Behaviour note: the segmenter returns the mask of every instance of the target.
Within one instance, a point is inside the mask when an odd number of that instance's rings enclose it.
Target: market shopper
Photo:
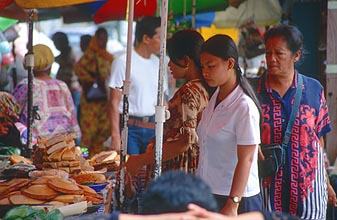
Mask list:
[[[100,27],[96,31],[90,42],[89,47],[84,52],[81,58],[75,65],[75,71],[82,85],[83,91],[81,98],[80,109],[80,125],[82,129],[83,135],[81,139],[81,147],[89,148],[89,158],[105,149],[103,143],[109,137],[110,131],[109,115],[108,112],[109,110],[108,99],[89,100],[86,94],[87,94],[96,80],[101,89],[108,95],[107,86],[106,87],[108,77],[109,79],[111,65],[114,58],[106,49],[108,37],[107,29]]]
[[[75,112],[77,120],[79,121],[79,116],[78,118],[80,103],[81,91],[82,89],[74,70],[74,66],[76,62],[76,59],[71,47],[69,44],[68,36],[62,32],[57,32],[53,34],[52,39],[56,48],[60,51],[60,54],[55,58],[55,62],[59,64],[59,68],[57,72],[56,79],[64,81],[67,85],[72,95],[73,101],[74,99]]]
[[[208,85],[213,86],[218,88],[211,98],[209,103],[203,113],[197,129],[200,147],[200,152],[198,169],[198,173],[210,186],[215,195],[222,213],[231,216],[235,216],[240,213],[261,210],[261,199],[259,186],[258,169],[257,165],[258,147],[260,140],[259,124],[260,120],[259,104],[254,92],[247,80],[242,75],[238,62],[238,52],[234,42],[228,35],[215,35],[209,39],[202,45],[200,57],[203,75]]]
[[[7,92],[0,91],[0,155],[21,154],[25,156],[29,156],[26,146],[27,142],[27,127],[21,123],[19,121],[20,106],[17,102],[14,96]],[[34,137],[33,141],[36,143],[36,139]]]
[[[92,36],[88,34],[83,34],[85,35],[81,35],[80,40],[80,47],[82,52],[84,53],[85,51],[88,47],[90,43]]]
[[[144,153],[150,140],[155,135],[155,115],[155,106],[157,102],[158,82],[159,60],[158,56],[160,49],[161,18],[149,16],[143,18],[137,22],[135,33],[135,45],[131,55],[130,80],[129,103],[128,138],[127,154],[137,154]],[[126,52],[115,59],[111,68],[111,74],[109,86],[110,88],[110,109],[111,131],[111,142],[110,149],[120,151],[121,143],[120,124],[123,105],[122,92],[123,80],[125,80],[126,66]]]
[[[62,134],[72,132],[76,133],[76,137],[81,137],[81,131],[75,115],[74,104],[69,88],[63,81],[51,78],[50,73],[52,65],[54,61],[54,56],[51,50],[48,46],[42,44],[38,44],[33,47],[34,57],[34,65],[33,72],[34,76],[33,83],[33,117],[32,134],[36,137],[50,138],[58,134]],[[26,127],[28,122],[28,79],[23,79],[15,88],[13,94],[17,101],[21,107],[20,110],[19,119]]]
[[[182,170],[189,173],[196,173],[199,153],[199,148],[196,130],[202,112],[207,105],[210,95],[214,91],[205,82],[201,73],[200,59],[199,55],[201,46],[204,41],[203,37],[196,31],[190,30],[184,30],[176,33],[168,40],[167,47],[168,53],[170,60],[168,65],[174,78],[177,79],[184,79],[185,83],[176,91],[173,97],[169,100],[168,109],[170,112],[170,118],[164,123],[163,140],[163,158],[162,171],[173,170]],[[133,176],[143,165],[152,165],[149,171],[150,175],[153,171],[155,145],[155,141],[153,138],[145,154],[130,156],[126,163],[126,167],[129,173]],[[190,140],[185,140],[187,135]]]
[[[271,177],[263,179],[261,188],[263,200],[263,207],[269,211],[286,212],[292,215],[301,217],[303,219],[325,219],[326,215],[327,201],[327,188],[329,191],[329,203],[336,205],[336,196],[330,184],[327,185],[327,174],[324,167],[323,149],[324,145],[324,141],[323,136],[331,130],[328,108],[324,95],[324,90],[321,84],[316,80],[301,74],[296,70],[295,65],[301,59],[303,38],[302,34],[295,26],[282,25],[270,28],[265,34],[267,70],[259,79],[256,93],[260,94],[263,114],[262,131],[262,144],[276,143],[281,144],[283,140],[285,131],[293,107],[293,103],[300,76],[303,80],[302,93],[299,110],[296,115],[293,126],[291,130],[291,136],[286,149],[285,159],[285,163],[275,175]]]

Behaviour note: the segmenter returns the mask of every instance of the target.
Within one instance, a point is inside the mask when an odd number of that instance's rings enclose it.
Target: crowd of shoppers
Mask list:
[[[235,42],[228,35],[216,35],[205,41],[198,32],[190,30],[178,31],[168,41],[167,47],[170,60],[168,64],[174,78],[186,80],[167,104],[172,116],[164,125],[163,152],[163,171],[180,170],[204,181],[215,200],[222,215],[204,210],[191,204],[190,211],[196,219],[228,218],[224,216],[238,217],[251,214],[251,219],[263,219],[271,213],[275,216],[286,213],[297,218],[315,220],[326,219],[327,204],[335,206],[337,202],[336,195],[330,183],[324,164],[324,135],[331,131],[330,119],[322,85],[316,80],[298,72],[295,65],[301,60],[303,37],[298,28],[288,25],[278,25],[267,30],[264,36],[267,70],[257,78],[253,88],[244,76],[238,63],[238,52]],[[33,113],[32,136],[48,138],[60,133],[75,132],[81,140],[80,145],[89,148],[90,157],[104,150],[103,143],[111,136],[110,150],[120,151],[121,143],[121,127],[120,123],[123,106],[122,91],[126,67],[126,53],[115,58],[106,50],[108,35],[106,28],[98,28],[87,47],[84,46],[89,37],[83,37],[83,56],[75,63],[66,34],[59,32],[54,34],[53,41],[61,53],[56,59],[48,46],[40,44],[34,46]],[[131,64],[127,153],[131,155],[125,166],[128,174],[133,176],[146,165],[148,177],[152,174],[155,148],[154,144],[155,106],[157,101],[160,34],[161,30],[159,17],[146,17],[137,22]],[[21,149],[24,144],[22,136],[28,121],[28,80],[24,79],[14,88],[13,95],[6,93],[0,93],[0,142],[4,145],[12,145]],[[301,92],[299,109],[296,113],[288,144],[284,148],[284,161],[274,175],[259,179],[257,161],[265,159],[260,148],[273,143],[282,144],[295,100],[297,87]],[[98,100],[89,100],[87,96],[88,89],[97,81],[101,81],[107,98]],[[146,197],[144,204],[149,215],[154,206],[165,200],[157,196],[158,201]],[[55,80],[50,75],[53,61],[60,63],[60,68]],[[80,105],[76,107],[76,97],[73,92],[79,91],[83,88]],[[151,183],[147,191],[156,194],[156,190]],[[184,203],[185,208],[181,210],[177,208],[172,211],[188,211]],[[159,180],[163,186],[170,180]],[[303,85],[298,87],[299,79],[303,79]],[[79,117],[75,114],[79,106]],[[12,143],[8,142],[8,137],[13,139]]]

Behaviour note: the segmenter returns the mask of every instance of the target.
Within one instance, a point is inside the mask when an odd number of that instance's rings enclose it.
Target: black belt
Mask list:
[[[149,116],[137,117],[139,116],[131,116],[130,114],[129,119],[131,119],[143,122],[149,122],[154,123],[155,121],[155,115]]]

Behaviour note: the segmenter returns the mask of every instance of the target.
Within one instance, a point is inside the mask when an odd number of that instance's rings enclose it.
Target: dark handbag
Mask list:
[[[285,153],[283,148],[278,144],[270,144],[266,145],[260,146],[263,154],[265,158],[264,160],[259,160],[258,163],[258,169],[260,178],[264,178],[273,176],[274,175],[278,172],[280,167],[284,165],[285,161]]]
[[[298,73],[298,82],[294,104],[291,113],[284,136],[283,140],[282,145],[276,144],[261,145],[261,149],[264,156],[266,160],[258,160],[258,169],[260,178],[273,177],[285,163],[286,153],[287,146],[291,136],[291,130],[297,113],[299,109],[300,101],[302,93],[302,87],[303,81],[302,76]]]
[[[105,81],[103,79],[99,79],[100,74],[99,72],[98,65],[98,61],[96,57],[96,73],[92,73],[89,75],[91,75],[95,78],[94,82],[85,83],[82,85],[83,87],[85,98],[87,102],[98,102],[107,101],[108,97],[105,85]]]
[[[95,80],[93,83],[87,83],[87,84],[84,88],[85,97],[88,102],[95,102],[106,101],[107,99],[107,94],[104,81]],[[88,88],[85,88],[86,87]]]

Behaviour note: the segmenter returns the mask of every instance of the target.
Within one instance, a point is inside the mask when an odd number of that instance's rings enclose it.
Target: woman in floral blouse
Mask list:
[[[171,117],[164,123],[163,142],[163,158],[162,171],[173,170],[182,170],[191,173],[196,173],[199,151],[197,140],[196,128],[201,116],[201,113],[208,103],[211,90],[204,81],[201,74],[201,69],[199,57],[200,47],[204,41],[202,37],[198,32],[190,30],[184,30],[176,33],[169,40],[167,46],[168,50],[168,54],[170,58],[169,67],[175,79],[184,79],[185,83],[178,89],[168,104]],[[136,173],[143,165],[153,165],[154,161],[155,144],[154,138],[149,144],[147,152],[143,154],[130,156],[126,164],[127,171],[132,175]],[[149,173],[152,174],[152,168]]]

